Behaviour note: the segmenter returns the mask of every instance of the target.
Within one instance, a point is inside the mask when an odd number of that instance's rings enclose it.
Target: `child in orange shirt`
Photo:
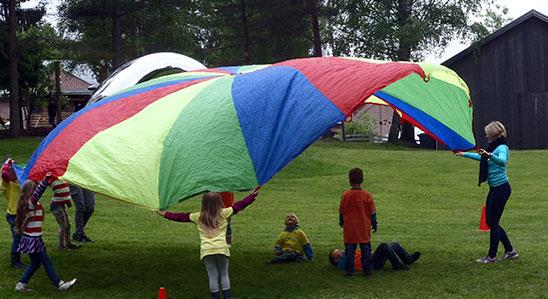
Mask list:
[[[372,197],[370,193],[361,189],[363,178],[363,171],[359,168],[354,168],[349,171],[349,181],[351,189],[343,192],[339,208],[339,216],[340,224],[343,228],[346,260],[345,275],[352,276],[354,272],[354,256],[358,243],[362,254],[361,259],[363,267],[363,275],[369,275],[372,273],[371,254],[371,228],[375,233],[377,229],[376,212],[376,208]]]
[[[228,208],[233,206],[234,204],[234,193],[230,192],[218,192],[221,196],[224,207],[224,208]],[[228,223],[226,235],[226,241],[229,247],[233,246],[232,245],[232,235],[231,222],[231,218],[228,218]]]

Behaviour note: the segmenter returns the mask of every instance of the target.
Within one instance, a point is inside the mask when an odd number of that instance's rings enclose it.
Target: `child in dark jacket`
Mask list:
[[[275,254],[270,263],[274,264],[277,263],[283,263],[295,261],[312,261],[314,257],[314,253],[311,245],[305,233],[300,228],[297,216],[293,213],[288,213],[284,220],[285,228],[283,232],[281,232],[274,247]]]

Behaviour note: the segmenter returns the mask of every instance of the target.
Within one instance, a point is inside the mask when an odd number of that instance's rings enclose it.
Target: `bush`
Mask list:
[[[374,126],[376,124],[374,119],[369,115],[365,113],[361,115],[360,116],[360,117],[352,119],[352,121],[347,123],[345,123],[345,130],[346,134],[355,134],[372,135]]]

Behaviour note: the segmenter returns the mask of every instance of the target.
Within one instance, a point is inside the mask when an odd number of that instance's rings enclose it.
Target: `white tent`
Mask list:
[[[175,53],[164,52],[146,55],[124,64],[105,80],[101,84],[90,98],[88,105],[98,101],[113,94],[142,82],[149,80],[157,76],[172,73],[197,70],[207,68],[203,64],[187,56]]]

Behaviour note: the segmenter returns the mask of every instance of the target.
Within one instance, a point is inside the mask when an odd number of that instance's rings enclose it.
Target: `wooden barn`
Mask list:
[[[532,10],[475,44],[442,63],[457,72],[466,82],[469,86],[474,107],[474,128],[478,144],[482,146],[486,145],[487,141],[483,130],[484,126],[493,120],[500,120],[505,126],[508,133],[508,141],[511,148],[520,149],[548,149],[548,17],[536,11]]]

